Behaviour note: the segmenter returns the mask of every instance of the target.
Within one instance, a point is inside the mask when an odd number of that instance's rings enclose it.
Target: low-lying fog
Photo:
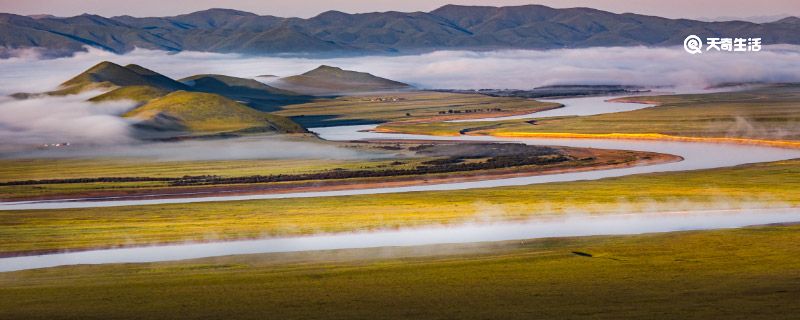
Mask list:
[[[510,50],[483,52],[459,51],[441,51],[417,55],[393,56],[365,56],[338,58],[257,57],[234,54],[187,52],[170,54],[160,51],[138,49],[126,55],[119,55],[95,49],[68,58],[50,59],[39,59],[34,52],[15,58],[0,60],[0,94],[51,88],[102,60],[109,60],[121,64],[136,63],[175,78],[179,78],[202,73],[215,73],[244,77],[263,75],[289,76],[305,72],[323,64],[372,73],[376,75],[410,83],[422,88],[453,89],[503,88],[524,89],[553,84],[615,84],[653,86],[678,86],[701,87],[719,83],[740,82],[800,82],[800,46],[788,45],[767,46],[760,52],[708,52],[692,56],[679,47],[662,48],[630,47],[567,49],[542,51],[526,50]]]
[[[715,84],[735,82],[800,82],[800,46],[766,46],[762,52],[740,53],[709,53],[690,55],[681,48],[648,48],[644,47],[569,49],[543,51],[513,50],[487,52],[441,51],[417,55],[341,57],[336,58],[270,57],[257,57],[234,54],[183,52],[175,54],[141,49],[123,55],[92,49],[68,58],[40,59],[33,50],[25,51],[18,57],[0,60],[0,96],[18,92],[40,92],[53,89],[60,83],[101,61],[108,60],[121,64],[136,63],[176,79],[199,73],[215,73],[244,77],[253,77],[265,74],[284,76],[299,74],[323,64],[372,73],[376,75],[413,84],[421,88],[452,88],[457,89],[502,88],[525,89],[552,84],[617,84],[665,87],[700,88]],[[203,141],[163,144],[146,148],[123,148],[141,143],[132,138],[131,122],[117,116],[134,106],[128,102],[93,104],[85,101],[89,94],[75,96],[39,98],[21,101],[0,97],[0,156],[24,146],[69,142],[73,144],[99,146],[92,152],[108,155],[151,154],[168,159],[188,157],[192,154],[209,153],[222,158],[311,157],[335,158],[361,156],[354,151],[316,144],[305,146],[275,145],[300,142],[273,141],[263,142],[215,142]],[[47,150],[34,155],[62,155],[66,153]]]
[[[318,142],[306,142],[273,137],[243,138],[218,140],[194,140],[164,143],[144,142],[135,138],[134,122],[120,116],[136,105],[132,102],[124,101],[96,103],[90,103],[85,100],[100,93],[88,92],[82,94],[60,97],[42,97],[33,99],[19,100],[0,96],[0,158],[81,157],[143,157],[163,161],[186,160],[276,159],[293,158],[335,159],[352,159],[377,156]]]

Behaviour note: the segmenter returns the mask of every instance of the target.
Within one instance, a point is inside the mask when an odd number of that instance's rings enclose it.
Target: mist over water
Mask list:
[[[438,226],[369,232],[329,234],[221,242],[177,244],[107,249],[4,258],[0,258],[0,272],[4,272],[78,264],[133,263],[168,261],[246,254],[298,252],[303,251],[433,245],[548,238],[599,235],[617,235],[726,228],[734,228],[758,224],[784,223],[800,220],[800,211],[796,208],[772,208],[766,209],[689,211],[683,212],[600,215],[573,214],[557,216],[536,217],[527,221],[504,223],[473,223],[450,226]],[[447,253],[439,248],[438,254]]]

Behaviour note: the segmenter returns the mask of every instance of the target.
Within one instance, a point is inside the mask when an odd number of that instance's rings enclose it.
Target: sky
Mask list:
[[[800,16],[800,0],[669,0],[543,0],[402,0],[304,0],[300,1],[280,0],[135,0],[0,0],[0,12],[23,14],[52,14],[58,16],[72,16],[84,13],[98,14],[104,16],[128,15],[137,16],[169,16],[212,8],[226,8],[242,10],[264,15],[272,15],[284,17],[310,17],[329,10],[335,10],[352,13],[383,11],[429,11],[446,4],[504,6],[508,5],[539,4],[560,8],[571,7],[590,7],[619,13],[630,12],[676,18],[755,17],[759,16],[790,15]]]

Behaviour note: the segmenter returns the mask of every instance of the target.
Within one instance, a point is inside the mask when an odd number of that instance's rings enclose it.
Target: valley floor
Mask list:
[[[557,238],[500,242],[245,255],[156,263],[83,265],[0,273],[0,319],[137,319],[141,318],[210,319],[712,319],[790,319],[800,312],[800,224],[782,224],[733,229],[616,236]],[[643,174],[604,179],[491,188],[364,195],[53,210],[0,211],[0,256],[27,255],[69,250],[261,238],[501,221],[508,222],[577,213],[590,215],[730,208],[800,208],[800,159],[713,169]],[[628,112],[582,117],[558,117],[539,121],[443,122],[450,107],[437,101],[418,109],[406,110],[402,99],[382,113],[383,101],[361,100],[354,109],[347,106],[360,98],[344,98],[295,106],[282,111],[287,116],[325,116],[318,106],[344,109],[338,120],[394,121],[380,126],[383,130],[456,136],[466,129],[472,134],[502,135],[556,133],[586,134],[649,133],[701,138],[716,137],[797,141],[797,86],[784,86],[720,95],[694,95],[645,98],[662,106]],[[148,172],[157,177],[171,177],[180,172],[238,177],[264,174],[333,172],[352,170],[380,171],[398,160],[393,158],[364,161],[269,162],[257,161],[165,164],[62,160],[3,160],[2,182],[50,178],[52,168],[63,168],[63,178],[103,177],[122,172],[134,176]],[[27,197],[64,191],[44,186],[4,186],[4,193]],[[443,161],[434,156],[405,161],[401,166],[414,167]],[[508,110],[531,111],[529,102],[509,99]],[[490,108],[481,96],[470,96],[468,108]],[[435,99],[415,92],[406,99]],[[632,156],[620,150],[604,156]],[[87,189],[64,189],[77,195]],[[552,103],[533,106],[553,109]],[[113,185],[121,190],[131,185]]]

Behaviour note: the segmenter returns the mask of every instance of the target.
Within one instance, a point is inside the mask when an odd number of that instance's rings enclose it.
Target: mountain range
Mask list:
[[[213,9],[169,17],[142,17],[120,16],[108,18],[89,14],[64,18],[46,15],[28,16],[0,13],[0,58],[15,49],[38,47],[52,55],[70,54],[91,46],[118,53],[128,52],[136,48],[176,51],[196,51],[255,54],[296,53],[339,54],[396,53],[452,49],[488,50],[495,49],[543,49],[606,46],[664,46],[681,45],[684,38],[692,33],[702,37],[760,37],[764,44],[800,44],[800,18],[792,17],[761,24],[743,21],[709,22],[684,19],[673,19],[629,13],[619,14],[588,8],[556,9],[539,5],[512,6],[504,7],[448,5],[429,12],[386,12],[357,14],[329,11],[308,19],[277,17],[227,9]]]

